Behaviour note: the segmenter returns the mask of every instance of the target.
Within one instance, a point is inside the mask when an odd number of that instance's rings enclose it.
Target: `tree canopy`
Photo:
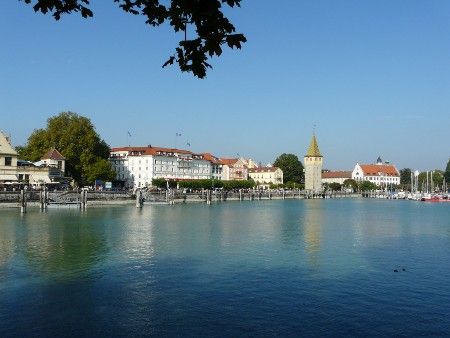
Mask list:
[[[109,156],[110,147],[100,137],[89,119],[72,112],[63,112],[56,116],[50,117],[47,121],[47,125],[45,129],[38,129],[34,130],[28,139],[27,144],[22,147],[18,147],[19,157],[26,160],[33,161],[38,161],[49,150],[53,148],[57,149],[66,159],[66,174],[71,177],[79,184],[93,183],[95,179],[99,179],[107,181],[114,179],[115,173],[107,160]]]
[[[360,190],[363,191],[368,191],[377,190],[377,185],[372,182],[368,181],[364,181],[360,183]]]
[[[277,157],[274,163],[274,167],[279,167],[283,172],[283,183],[292,182],[301,183],[303,179],[304,175],[303,170],[303,165],[295,154],[290,154],[284,153]]]
[[[409,168],[405,168],[400,170],[400,184],[403,185],[410,185],[411,183],[411,174],[412,170]]]
[[[428,177],[429,189],[431,190],[432,186],[430,185],[433,184],[433,188],[441,187],[443,183],[444,173],[443,171],[436,169],[437,170],[429,171],[428,173]],[[427,176],[427,172],[421,172],[418,177],[418,185],[419,189],[426,189]],[[433,176],[431,181],[431,171]]]
[[[241,33],[236,33],[235,27],[223,13],[222,5],[224,4],[230,7],[240,7],[241,0],[170,0],[165,1],[159,0],[112,0],[124,11],[130,14],[144,16],[147,24],[154,27],[159,26],[166,22],[171,25],[175,33],[184,32],[183,37],[175,49],[175,53],[164,63],[163,67],[177,62],[181,71],[189,72],[198,77],[203,79],[206,75],[207,68],[212,68],[208,62],[208,58],[222,55],[222,46],[225,45],[232,49],[236,48],[240,49],[242,44],[246,42],[245,36]],[[55,20],[59,20],[63,14],[79,13],[84,18],[93,17],[94,13],[89,7],[91,0],[18,0],[32,5],[35,12],[40,12],[44,14],[52,13]],[[186,34],[189,26],[195,27],[195,35],[191,37]]]
[[[445,179],[445,181],[449,186],[450,184],[450,157],[447,163],[444,175]]]
[[[355,193],[358,189],[358,184],[355,180],[351,179],[346,179],[343,183],[344,187],[348,188],[352,188],[352,189]]]

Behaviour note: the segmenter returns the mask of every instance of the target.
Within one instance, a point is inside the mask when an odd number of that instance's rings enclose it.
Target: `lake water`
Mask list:
[[[193,336],[198,337],[221,336],[389,336],[450,335],[450,205],[388,200],[341,199],[337,200],[304,200],[227,202],[210,206],[199,204],[168,206],[145,206],[141,211],[132,206],[91,208],[84,212],[74,209],[51,209],[46,212],[31,209],[22,217],[17,209],[0,209],[0,337],[60,336]]]

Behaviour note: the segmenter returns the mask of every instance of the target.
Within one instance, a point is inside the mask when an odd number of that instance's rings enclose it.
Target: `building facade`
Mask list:
[[[305,179],[305,190],[312,192],[317,193],[322,191],[322,175],[323,157],[320,152],[317,141],[315,135],[313,135],[310,145],[306,154],[304,157]]]
[[[248,169],[246,164],[244,160],[239,158],[222,158],[221,161],[222,167],[223,165],[222,178],[224,180],[248,180]]]
[[[396,185],[400,184],[400,174],[396,167],[389,163],[384,163],[379,156],[375,164],[361,164],[357,163],[354,168],[352,172],[352,177],[355,181],[360,182],[365,181],[369,181],[375,184],[380,187],[387,187]]]
[[[135,188],[151,187],[153,179],[162,179],[179,181],[184,180],[207,179],[222,180],[222,165],[220,159],[209,153],[194,153],[190,151],[181,149],[157,147],[148,146],[146,147],[130,147],[112,148],[109,159],[113,168],[116,172],[116,179],[123,182],[125,187],[131,188]]]
[[[277,185],[283,183],[283,172],[280,168],[276,167],[259,167],[257,168],[253,168],[248,170],[249,177],[255,181],[259,187],[268,188],[272,184]]]
[[[352,171],[329,171],[327,172],[322,172],[322,184],[324,184],[337,183],[343,185],[345,181],[345,180],[353,178],[352,177]]]
[[[0,184],[6,185],[17,184],[27,184],[32,186],[36,186],[58,182],[64,177],[65,163],[65,158],[55,149],[50,150],[43,156],[41,160],[35,163],[18,159],[17,153],[12,146],[9,139],[4,133],[0,132]]]
[[[0,183],[6,183],[17,182],[18,179],[17,174],[17,152],[12,146],[10,142],[10,138],[4,133],[0,131]]]

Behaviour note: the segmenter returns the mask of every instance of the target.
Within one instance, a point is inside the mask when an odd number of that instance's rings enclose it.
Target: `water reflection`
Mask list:
[[[9,260],[13,253],[14,242],[12,242],[11,237],[8,233],[8,229],[0,229],[0,269],[6,266]]]
[[[44,222],[37,225],[30,225],[25,229],[24,240],[19,247],[19,252],[22,254],[32,270],[37,273],[43,278],[54,279],[65,279],[78,278],[89,273],[94,266],[103,259],[107,251],[107,246],[103,235],[94,224],[90,223],[74,224],[68,220],[62,220],[55,224],[50,221],[52,217],[49,217],[48,222]]]
[[[310,263],[314,266],[319,265],[319,260],[321,243],[322,233],[323,210],[320,208],[323,204],[318,201],[311,200],[313,201],[304,201],[307,205],[305,211],[302,221],[304,238],[305,250],[308,255]]]

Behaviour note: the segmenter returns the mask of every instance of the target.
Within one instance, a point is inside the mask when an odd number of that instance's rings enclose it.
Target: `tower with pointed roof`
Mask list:
[[[323,157],[320,152],[315,134],[313,134],[310,145],[306,154],[304,157],[305,177],[305,190],[317,193],[322,191],[322,173]]]

